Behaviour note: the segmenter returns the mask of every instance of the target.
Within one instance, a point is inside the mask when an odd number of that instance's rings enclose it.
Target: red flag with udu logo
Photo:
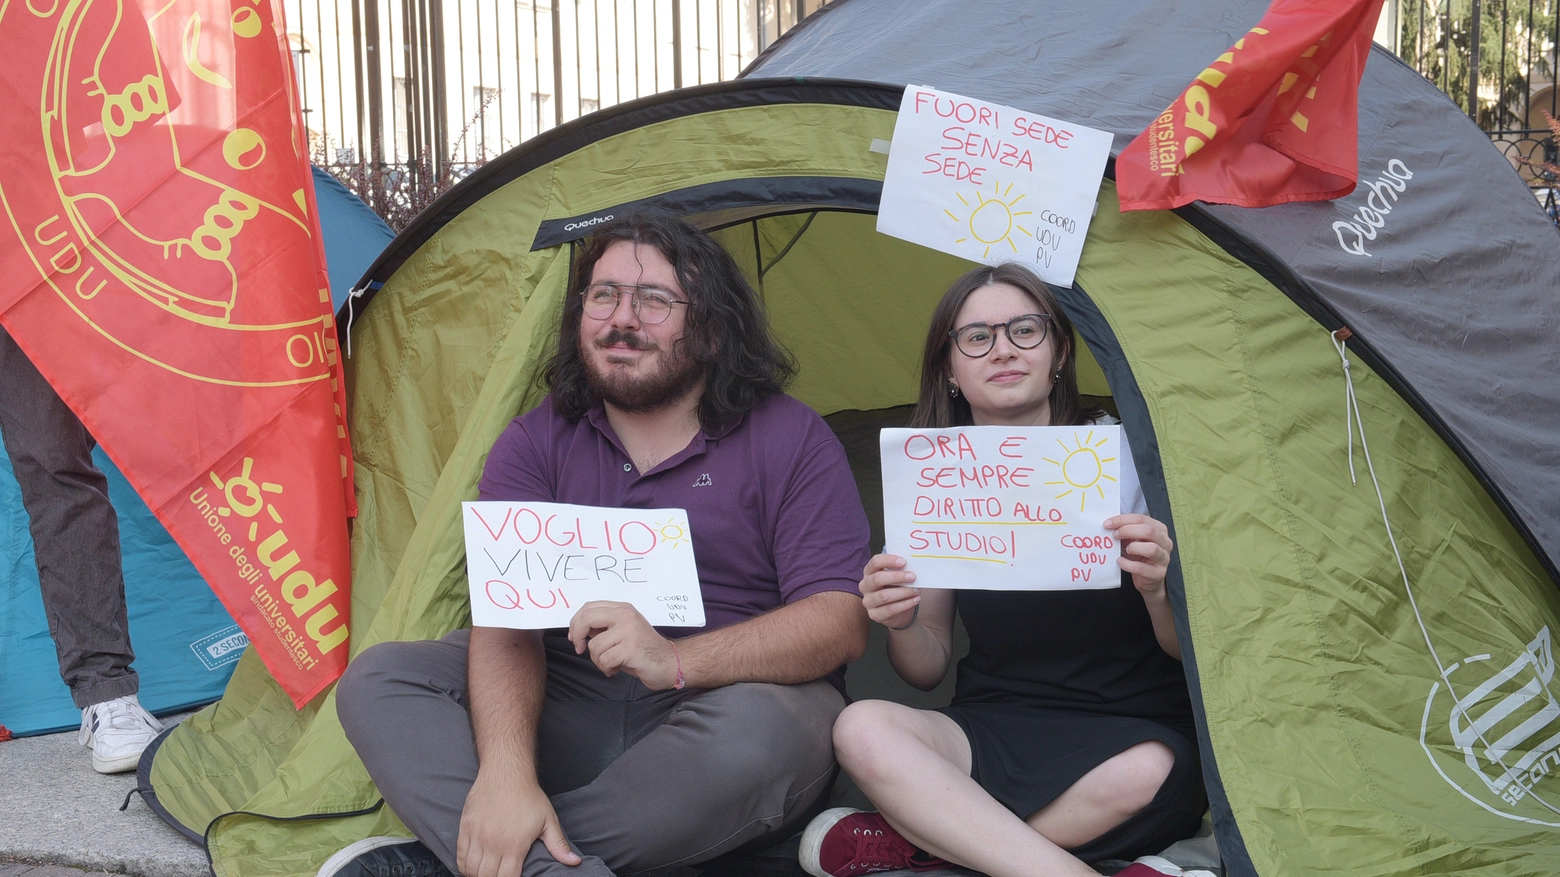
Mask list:
[[[1118,155],[1115,166],[1121,210],[1170,209],[1196,200],[1257,208],[1295,201],[1336,199],[1352,192],[1357,182],[1357,100],[1358,88],[1383,0],[1275,0],[1260,23],[1204,69],[1184,92]]]
[[[0,195],[9,219],[0,235],[0,321],[96,437],[231,612],[285,692],[300,707],[341,675],[349,650],[349,558],[346,518],[355,513],[341,371],[319,227],[279,1],[270,0],[30,0],[0,6],[0,92],[8,111],[0,116]]]

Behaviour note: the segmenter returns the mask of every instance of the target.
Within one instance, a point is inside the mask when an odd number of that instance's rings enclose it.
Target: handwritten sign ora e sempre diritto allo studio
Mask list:
[[[883,476],[886,552],[904,557],[923,587],[1005,590],[1098,589],[1120,587],[1117,542],[1101,523],[1120,512],[1121,429],[1113,425],[1034,427],[977,426],[948,429],[882,429],[880,436]]]

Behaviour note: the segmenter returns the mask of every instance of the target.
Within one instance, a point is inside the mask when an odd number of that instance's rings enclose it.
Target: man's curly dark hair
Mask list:
[[[698,409],[701,427],[710,432],[735,423],[766,395],[783,391],[797,370],[794,358],[774,337],[762,304],[730,254],[707,234],[672,216],[640,212],[611,220],[596,228],[578,251],[561,319],[558,349],[541,374],[542,384],[550,391],[558,411],[573,422],[583,416],[600,399],[590,385],[580,347],[584,288],[589,284],[595,265],[611,245],[623,240],[655,248],[674,267],[679,285],[688,301],[685,328],[675,352],[687,355],[704,369],[705,387]]]

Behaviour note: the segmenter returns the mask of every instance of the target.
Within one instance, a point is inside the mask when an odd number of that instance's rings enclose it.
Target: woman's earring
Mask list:
[[[1059,381],[1061,377],[1061,371],[1062,370],[1058,369],[1053,376],[1053,382]]]
[[[949,388],[948,388],[950,396],[956,398],[959,396],[960,392],[958,387],[954,384],[949,384]]]

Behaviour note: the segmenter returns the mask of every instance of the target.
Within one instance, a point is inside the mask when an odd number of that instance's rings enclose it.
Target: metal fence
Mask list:
[[[821,5],[823,0],[285,0],[289,36],[313,161],[344,181],[398,229],[439,193],[474,168],[528,138],[603,107],[673,88],[733,78],[771,42]]]
[[[1556,201],[1560,165],[1556,132],[1549,121],[1560,114],[1560,89],[1556,89],[1560,58],[1560,0],[1398,0],[1388,3],[1384,15],[1394,16],[1390,29],[1397,44],[1389,47],[1450,97],[1489,135],[1538,197],[1547,213],[1560,224]]]
[[[534,135],[603,107],[672,88],[733,78],[782,33],[824,4],[824,0],[284,0],[312,159],[342,180],[398,229],[447,187],[479,165]],[[1560,116],[1556,71],[1560,68],[1560,0],[1387,0],[1377,37],[1451,97],[1497,144],[1559,223],[1560,158],[1549,116]]]

